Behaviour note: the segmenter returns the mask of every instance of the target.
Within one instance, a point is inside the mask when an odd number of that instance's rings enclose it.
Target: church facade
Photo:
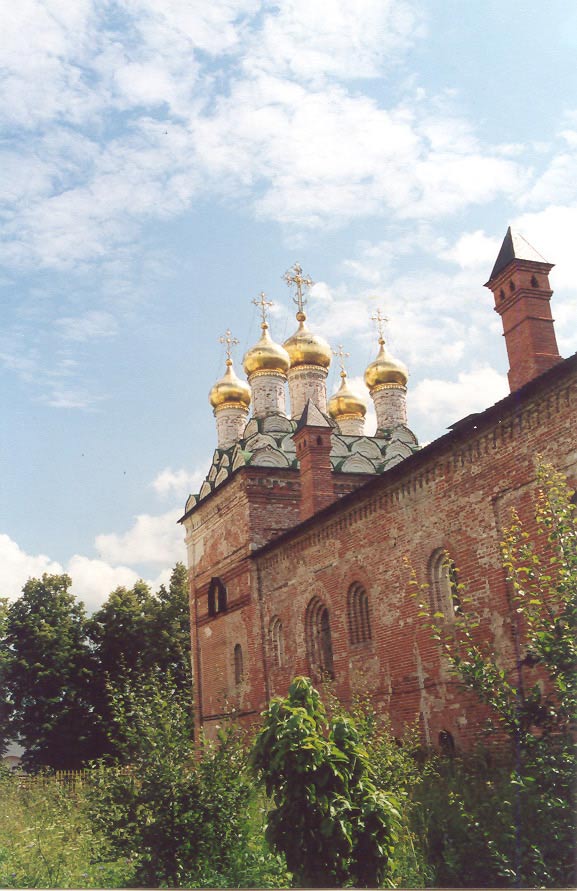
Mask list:
[[[508,669],[515,669],[515,622],[500,556],[500,542],[514,507],[530,524],[539,457],[564,472],[574,486],[577,477],[577,356],[564,360],[558,354],[550,308],[550,266],[523,238],[509,230],[488,282],[503,324],[510,365],[510,395],[485,411],[462,419],[444,436],[421,449],[406,420],[407,369],[387,351],[380,324],[377,356],[364,373],[378,422],[374,437],[363,434],[365,404],[349,390],[343,364],[340,389],[327,402],[325,382],[332,353],[327,343],[305,326],[304,295],[309,282],[297,265],[286,277],[296,291],[298,330],[282,347],[269,337],[265,296],[261,295],[262,337],[242,360],[248,383],[236,377],[228,349],[226,372],[209,394],[217,425],[218,446],[199,494],[189,497],[181,522],[185,527],[189,569],[196,721],[210,739],[227,720],[254,721],[274,694],[284,694],[293,676],[304,673],[320,685],[327,681],[345,704],[357,693],[371,696],[377,709],[390,718],[394,733],[401,734],[405,726],[418,724],[427,745],[448,739],[459,748],[470,745],[484,710],[455,681],[423,623],[409,589],[409,565],[429,587],[432,608],[450,625],[459,606],[453,567],[467,586],[483,633]],[[291,411],[286,410],[285,389],[288,382]]]

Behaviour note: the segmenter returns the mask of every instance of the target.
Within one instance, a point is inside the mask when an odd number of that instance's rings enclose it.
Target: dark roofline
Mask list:
[[[550,269],[554,266],[544,259],[535,248],[518,232],[513,231],[509,225],[498,255],[486,286],[488,286],[512,261],[516,260],[541,264],[546,266]]]
[[[374,476],[360,487],[345,495],[297,525],[286,531],[251,553],[251,558],[257,558],[290,540],[304,533],[318,522],[362,499],[370,491],[388,485],[397,477],[416,471],[422,463],[426,463],[435,452],[441,450],[451,441],[460,442],[471,430],[475,430],[481,425],[488,425],[521,402],[530,399],[537,391],[558,379],[570,375],[573,370],[577,371],[577,353],[567,359],[563,360],[485,410],[468,416],[452,425],[448,432],[401,461],[379,476]]]

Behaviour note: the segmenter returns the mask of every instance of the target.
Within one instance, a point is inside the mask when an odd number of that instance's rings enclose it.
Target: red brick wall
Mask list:
[[[257,571],[251,556],[255,550],[299,522],[301,485],[298,471],[274,468],[247,467],[240,470],[195,507],[185,521],[187,535],[193,654],[196,693],[195,704],[197,726],[204,725],[208,734],[213,736],[227,713],[234,712],[248,717],[261,710],[268,694],[267,667],[264,662],[263,638],[267,637],[262,625],[263,614],[259,604],[259,591]],[[208,592],[212,577],[219,577],[227,588],[227,610],[212,617],[208,613]],[[367,481],[367,476],[360,474],[340,474],[337,489],[337,497],[351,491]],[[237,643],[242,647],[245,670],[244,682],[236,685],[234,670],[234,648]]]
[[[355,692],[370,691],[378,707],[389,714],[396,733],[417,722],[426,740],[436,745],[440,730],[449,730],[459,747],[471,744],[485,713],[473,698],[464,695],[440,659],[437,646],[423,628],[409,591],[405,555],[424,582],[432,551],[446,547],[458,567],[460,580],[467,583],[482,621],[481,631],[509,667],[514,661],[511,620],[498,546],[514,505],[525,519],[531,519],[537,454],[577,480],[577,363],[572,360],[378,477],[353,491],[364,479],[358,475],[335,476],[340,494],[347,487],[351,493],[303,523],[298,523],[300,490],[297,471],[244,467],[194,510],[187,521],[190,537],[203,537],[190,566],[198,717],[212,736],[224,712],[237,712],[252,721],[273,693],[284,693],[294,675],[312,673],[306,654],[305,613],[312,596],[318,596],[329,608],[334,659],[336,693],[347,703]],[[347,623],[347,592],[352,582],[362,583],[369,596],[372,637],[366,644],[350,645]],[[214,618],[206,617],[206,598],[210,577],[222,576],[229,590],[228,612]],[[283,623],[285,659],[282,668],[274,667],[268,632],[275,616]],[[235,685],[233,654],[236,642],[243,646],[245,677],[241,685]]]
[[[302,530],[272,545],[255,557],[260,569],[265,627],[273,615],[279,616],[285,630],[286,668],[271,670],[271,684],[275,692],[283,693],[293,675],[312,672],[306,656],[304,620],[307,603],[316,594],[330,609],[336,693],[347,702],[354,692],[370,691],[381,708],[390,714],[395,733],[417,721],[427,739],[436,744],[440,730],[450,730],[458,746],[469,745],[485,713],[475,700],[464,695],[439,658],[437,647],[417,616],[415,603],[409,595],[408,573],[402,559],[406,556],[424,582],[430,557],[435,548],[447,548],[458,566],[460,579],[467,583],[482,621],[481,633],[490,641],[509,667],[514,659],[511,622],[499,545],[513,505],[529,521],[533,502],[535,469],[538,453],[574,478],[577,474],[577,388],[574,372],[570,384],[541,393],[523,404],[510,398],[501,417],[479,418],[476,430],[451,434],[324,512],[323,522],[309,521]],[[346,617],[346,596],[351,582],[362,582],[369,596],[373,639],[367,644],[350,645]]]

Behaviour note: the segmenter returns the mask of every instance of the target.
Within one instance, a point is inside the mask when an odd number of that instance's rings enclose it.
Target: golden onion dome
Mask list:
[[[408,370],[404,364],[390,355],[386,349],[382,336],[379,340],[380,348],[379,352],[375,360],[366,369],[364,378],[367,386],[371,392],[382,385],[389,385],[393,384],[406,386],[408,378]]]
[[[367,409],[362,399],[350,390],[347,384],[346,377],[344,370],[341,374],[341,384],[337,392],[332,395],[328,403],[328,411],[332,418],[338,421],[339,419],[348,418],[360,419],[364,418]]]
[[[227,368],[224,376],[215,383],[209,394],[209,400],[214,409],[225,407],[231,407],[248,408],[251,400],[251,394],[250,387],[243,381],[239,379],[234,371],[231,358],[226,361]]]
[[[269,335],[268,326],[265,321],[262,325],[262,335],[259,341],[244,354],[243,365],[245,373],[249,377],[257,372],[277,372],[285,375],[290,366],[290,358],[285,348],[274,342]]]
[[[331,360],[331,349],[328,343],[321,337],[312,333],[305,325],[306,316],[302,311],[296,314],[299,322],[299,328],[283,345],[289,356],[291,368],[308,365],[318,366],[324,368],[329,368]]]

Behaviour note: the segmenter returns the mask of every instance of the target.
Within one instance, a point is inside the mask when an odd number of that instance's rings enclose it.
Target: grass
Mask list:
[[[111,859],[106,840],[93,831],[86,815],[83,784],[70,785],[52,777],[42,777],[38,780],[13,776],[2,776],[0,782],[0,888],[103,888],[124,887],[130,884],[132,870],[129,860]]]

